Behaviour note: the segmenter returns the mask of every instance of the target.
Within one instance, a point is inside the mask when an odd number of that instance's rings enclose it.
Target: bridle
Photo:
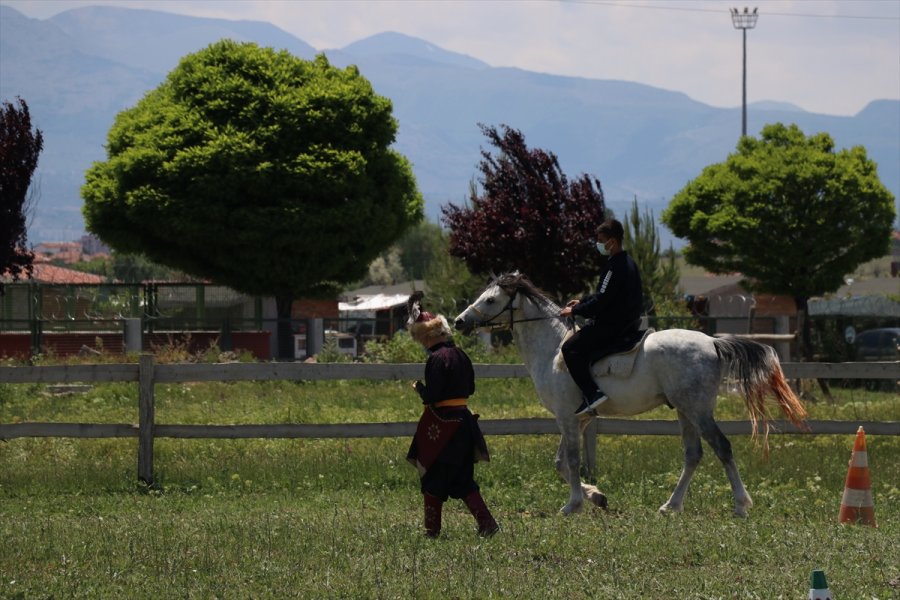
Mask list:
[[[467,308],[484,320],[474,323],[474,328],[478,329],[487,328],[492,332],[497,331],[512,330],[515,323],[520,323],[553,319],[562,318],[557,315],[519,319],[514,319],[514,312],[517,308],[512,305],[518,295],[519,289],[514,289],[503,309],[493,316],[488,318],[488,315],[471,304]],[[495,322],[495,320],[501,317],[504,313],[508,313],[508,319],[504,322]]]

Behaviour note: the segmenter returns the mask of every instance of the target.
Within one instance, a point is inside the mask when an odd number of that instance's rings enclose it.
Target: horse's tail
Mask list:
[[[714,344],[719,358],[730,374],[736,378],[738,387],[745,401],[752,425],[753,436],[757,436],[759,420],[764,424],[766,440],[770,428],[765,396],[771,393],[787,418],[792,424],[801,429],[808,429],[805,420],[808,412],[786,382],[776,351],[772,347],[751,340],[736,338],[716,338]]]

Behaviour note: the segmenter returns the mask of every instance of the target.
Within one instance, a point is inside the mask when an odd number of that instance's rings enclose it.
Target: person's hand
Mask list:
[[[573,307],[579,303],[580,302],[578,299],[574,299],[567,302],[566,307]]]
[[[560,317],[567,317],[571,316],[572,312],[572,305],[568,305],[562,309],[561,310],[559,314]]]

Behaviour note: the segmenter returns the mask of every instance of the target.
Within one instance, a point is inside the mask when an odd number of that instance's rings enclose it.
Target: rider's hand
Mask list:
[[[566,307],[573,307],[579,303],[580,301],[577,299],[572,299],[574,300],[570,300],[566,305]]]
[[[562,309],[559,314],[559,316],[564,317],[569,317],[572,313],[572,306],[568,305]]]

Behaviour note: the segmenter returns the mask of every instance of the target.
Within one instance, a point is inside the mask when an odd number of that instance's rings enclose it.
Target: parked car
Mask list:
[[[853,343],[856,353],[856,359],[860,361],[895,361],[900,360],[900,327],[893,328],[882,328],[867,330],[856,334]]]

